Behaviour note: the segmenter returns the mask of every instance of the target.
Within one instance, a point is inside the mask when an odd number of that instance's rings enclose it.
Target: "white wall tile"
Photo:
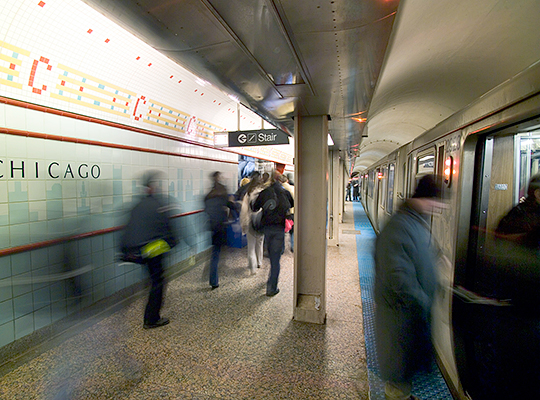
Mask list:
[[[27,110],[27,114],[26,121],[27,130],[31,132],[37,132],[41,133],[44,132],[44,115],[45,113],[38,111],[31,110]]]
[[[17,158],[27,159],[27,138],[22,136],[6,135],[6,141],[5,139],[6,147],[6,156],[8,156],[12,159]],[[6,162],[6,160],[3,161]]]
[[[10,180],[8,183],[8,201],[27,201],[27,196],[28,186],[26,180],[22,180],[14,181]]]
[[[102,187],[102,195],[105,196],[112,196],[113,194],[113,183],[112,179],[108,179],[106,180],[100,180]]]
[[[28,200],[31,201],[42,200],[46,200],[47,197],[46,192],[46,180],[32,180],[28,182]]]
[[[1,127],[5,127],[6,125],[5,114],[7,106],[7,105],[3,103],[1,104],[0,105],[0,125]]]
[[[0,203],[6,203],[8,200],[8,186],[7,181],[0,181]],[[0,176],[3,172],[2,169],[0,169]]]
[[[98,180],[90,180],[88,181],[89,187],[89,193],[91,197],[94,197],[99,196],[99,197],[103,196],[103,186],[102,181]]]
[[[76,198],[77,196],[77,181],[75,180],[64,180],[62,184],[62,197],[65,199],[72,198]]]
[[[92,197],[90,200],[90,210],[91,214],[101,214],[103,211],[102,201],[102,197]]]
[[[24,108],[12,106],[6,106],[5,119],[5,126],[12,129],[23,130],[27,130],[26,117],[26,109]]]
[[[67,218],[77,216],[78,212],[77,211],[77,201],[74,197],[73,199],[64,199],[63,202],[63,214],[64,218]]]
[[[32,201],[28,203],[29,205],[29,214],[30,222],[45,221],[47,218],[47,205],[46,201]]]
[[[64,159],[65,154],[67,150],[62,142],[53,140],[46,140],[44,144],[45,152],[45,159],[58,162]]]
[[[2,203],[4,204],[0,204],[0,226],[5,226],[9,224],[9,207],[7,203]]]
[[[43,117],[44,131],[49,134],[61,136],[61,119],[57,116],[53,114],[45,113],[44,113]]]
[[[27,157],[31,159],[45,159],[45,139],[29,138],[27,140]]]
[[[76,137],[76,126],[79,121],[76,120],[72,118],[61,118],[60,131],[60,135],[63,136],[69,137],[71,138]]]
[[[90,146],[80,144],[76,144],[75,149],[76,159],[79,161],[84,162],[89,159],[89,150]]]
[[[88,146],[89,148],[89,155],[88,162],[95,163],[99,163],[103,161],[102,154],[102,148],[98,146]]]

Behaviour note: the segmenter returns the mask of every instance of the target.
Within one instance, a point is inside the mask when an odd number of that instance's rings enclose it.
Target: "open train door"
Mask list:
[[[462,167],[466,168],[467,160],[474,164],[474,180],[462,183],[461,191],[472,190],[470,225],[466,227],[467,221],[462,219],[458,231],[464,232],[468,229],[466,240],[458,240],[460,259],[456,263],[452,316],[455,352],[458,371],[463,388],[473,400],[540,398],[540,386],[537,381],[540,376],[540,270],[538,249],[531,249],[495,234],[499,221],[509,210],[523,199],[530,177],[539,172],[540,148],[540,132],[521,127],[515,127],[492,135],[479,138],[477,143],[465,145]]]

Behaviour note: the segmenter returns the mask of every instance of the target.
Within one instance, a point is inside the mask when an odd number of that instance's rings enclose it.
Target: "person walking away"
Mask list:
[[[238,189],[235,193],[234,195],[235,201],[237,201],[242,202],[243,198],[246,193],[246,191],[250,182],[250,178],[245,177],[247,178],[243,178],[240,182],[240,185]]]
[[[161,318],[160,314],[164,293],[163,258],[165,253],[176,245],[177,239],[172,229],[168,212],[169,208],[164,199],[157,191],[160,171],[148,171],[143,179],[146,194],[132,210],[129,221],[126,226],[122,237],[121,248],[124,260],[145,264],[148,270],[151,282],[151,286],[145,311],[143,328],[147,329],[160,327],[169,324],[169,318]]]
[[[294,250],[294,207],[291,207],[289,211],[286,219],[290,220],[293,223],[288,232],[290,237],[290,248],[292,253]],[[293,186],[289,183],[289,179],[284,175],[283,174],[279,176],[279,180],[284,188],[290,193],[292,198],[294,199],[294,186]]]
[[[209,217],[210,229],[212,233],[212,251],[210,264],[209,283],[213,290],[219,287],[218,267],[221,249],[221,247],[227,243],[227,237],[225,224],[228,219],[228,212],[227,208],[234,210],[235,206],[228,198],[227,188],[220,182],[221,176],[221,172],[217,171],[211,175],[213,183],[212,189],[205,197],[204,201],[205,207],[205,211]]]
[[[257,268],[261,267],[263,260],[263,256],[264,234],[255,230],[251,223],[251,216],[253,213],[252,207],[259,194],[264,188],[260,178],[260,174],[256,173],[252,177],[250,182],[247,188],[246,193],[243,199],[240,216],[240,220],[243,233],[246,234],[247,240],[247,245],[248,267],[252,275],[256,274]]]
[[[359,201],[359,184],[358,180],[355,180],[353,183],[353,201]]]
[[[267,243],[271,266],[266,291],[266,296],[273,296],[279,293],[278,284],[280,269],[280,259],[284,246],[284,239],[285,219],[290,208],[294,206],[294,201],[290,193],[284,189],[278,180],[279,173],[274,171],[271,178],[271,182],[270,186],[263,190],[256,199],[253,209],[255,211],[263,209],[262,223],[264,236]]]
[[[432,364],[431,323],[431,310],[436,286],[435,263],[435,250],[432,246],[429,221],[430,211],[436,206],[441,206],[438,198],[440,190],[433,175],[426,175],[420,181],[412,199],[408,199],[382,230],[376,241],[375,252],[375,327],[378,358],[381,376],[385,381],[385,399],[393,400],[419,399],[411,394],[413,374],[422,371],[428,371]]]

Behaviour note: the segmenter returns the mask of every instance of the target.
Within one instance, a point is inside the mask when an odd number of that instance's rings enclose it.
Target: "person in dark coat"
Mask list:
[[[278,281],[280,270],[280,257],[284,250],[285,224],[285,220],[288,214],[290,208],[294,206],[294,201],[290,193],[281,184],[278,179],[279,173],[275,170],[271,179],[271,184],[259,194],[253,206],[253,210],[256,211],[262,208],[263,210],[262,222],[265,239],[267,243],[271,267],[269,277],[267,282],[266,295],[273,296],[279,293],[278,285]]]
[[[511,240],[530,248],[539,248],[540,240],[540,174],[536,174],[530,180],[526,197],[523,202],[518,204],[510,210],[506,216],[501,219],[496,230],[497,235],[506,239]]]
[[[235,205],[230,201],[226,187],[220,181],[221,173],[218,170],[211,175],[213,182],[213,187],[204,199],[205,211],[209,218],[210,227],[212,234],[212,251],[210,265],[209,283],[213,290],[219,287],[218,267],[220,254],[222,246],[227,244],[226,223],[228,219],[228,208],[235,211]]]
[[[395,214],[381,232],[376,241],[375,252],[375,300],[376,304],[375,325],[377,352],[381,376],[385,381],[385,398],[395,400],[418,399],[411,395],[413,374],[428,369],[432,366],[431,321],[431,310],[436,286],[435,265],[435,253],[432,247],[429,220],[430,211],[438,202],[437,197],[440,191],[433,176],[427,175],[420,180],[413,198],[406,201],[399,211]]]
[[[359,201],[359,196],[360,192],[359,183],[356,179],[353,183],[353,201]]]
[[[157,193],[160,172],[156,171],[148,171],[142,181],[146,190],[146,194],[132,210],[129,221],[124,230],[121,248],[124,260],[146,264],[149,272],[151,283],[151,287],[144,315],[144,328],[149,329],[163,326],[169,324],[169,319],[159,317],[164,294],[163,255],[177,244],[177,239],[171,227],[168,204],[162,196]],[[145,246],[160,239],[164,240],[166,244],[162,242],[165,247],[158,250],[154,247],[153,252],[160,254],[143,254]]]

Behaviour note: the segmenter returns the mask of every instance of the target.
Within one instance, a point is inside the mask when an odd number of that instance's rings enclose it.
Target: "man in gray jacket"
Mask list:
[[[142,181],[146,190],[146,194],[132,210],[129,221],[125,228],[122,240],[122,251],[124,255],[123,260],[145,264],[149,272],[151,283],[150,293],[145,311],[143,328],[147,329],[160,327],[168,324],[170,319],[159,317],[164,294],[163,257],[165,252],[176,245],[177,239],[171,227],[169,212],[169,207],[163,197],[157,193],[157,186],[159,182],[159,171],[148,171]],[[153,251],[160,254],[143,255],[146,244],[159,243],[160,238],[167,249],[156,250],[154,245]]]
[[[435,257],[431,241],[429,216],[433,207],[440,203],[438,198],[440,190],[433,175],[426,175],[420,180],[415,193],[390,220],[377,238],[375,250],[375,297],[376,305],[375,320],[377,352],[381,376],[385,381],[385,397],[389,400],[397,400],[418,399],[411,394],[413,374],[423,370],[429,370],[432,364],[431,326],[431,309],[436,286],[435,267]]]

